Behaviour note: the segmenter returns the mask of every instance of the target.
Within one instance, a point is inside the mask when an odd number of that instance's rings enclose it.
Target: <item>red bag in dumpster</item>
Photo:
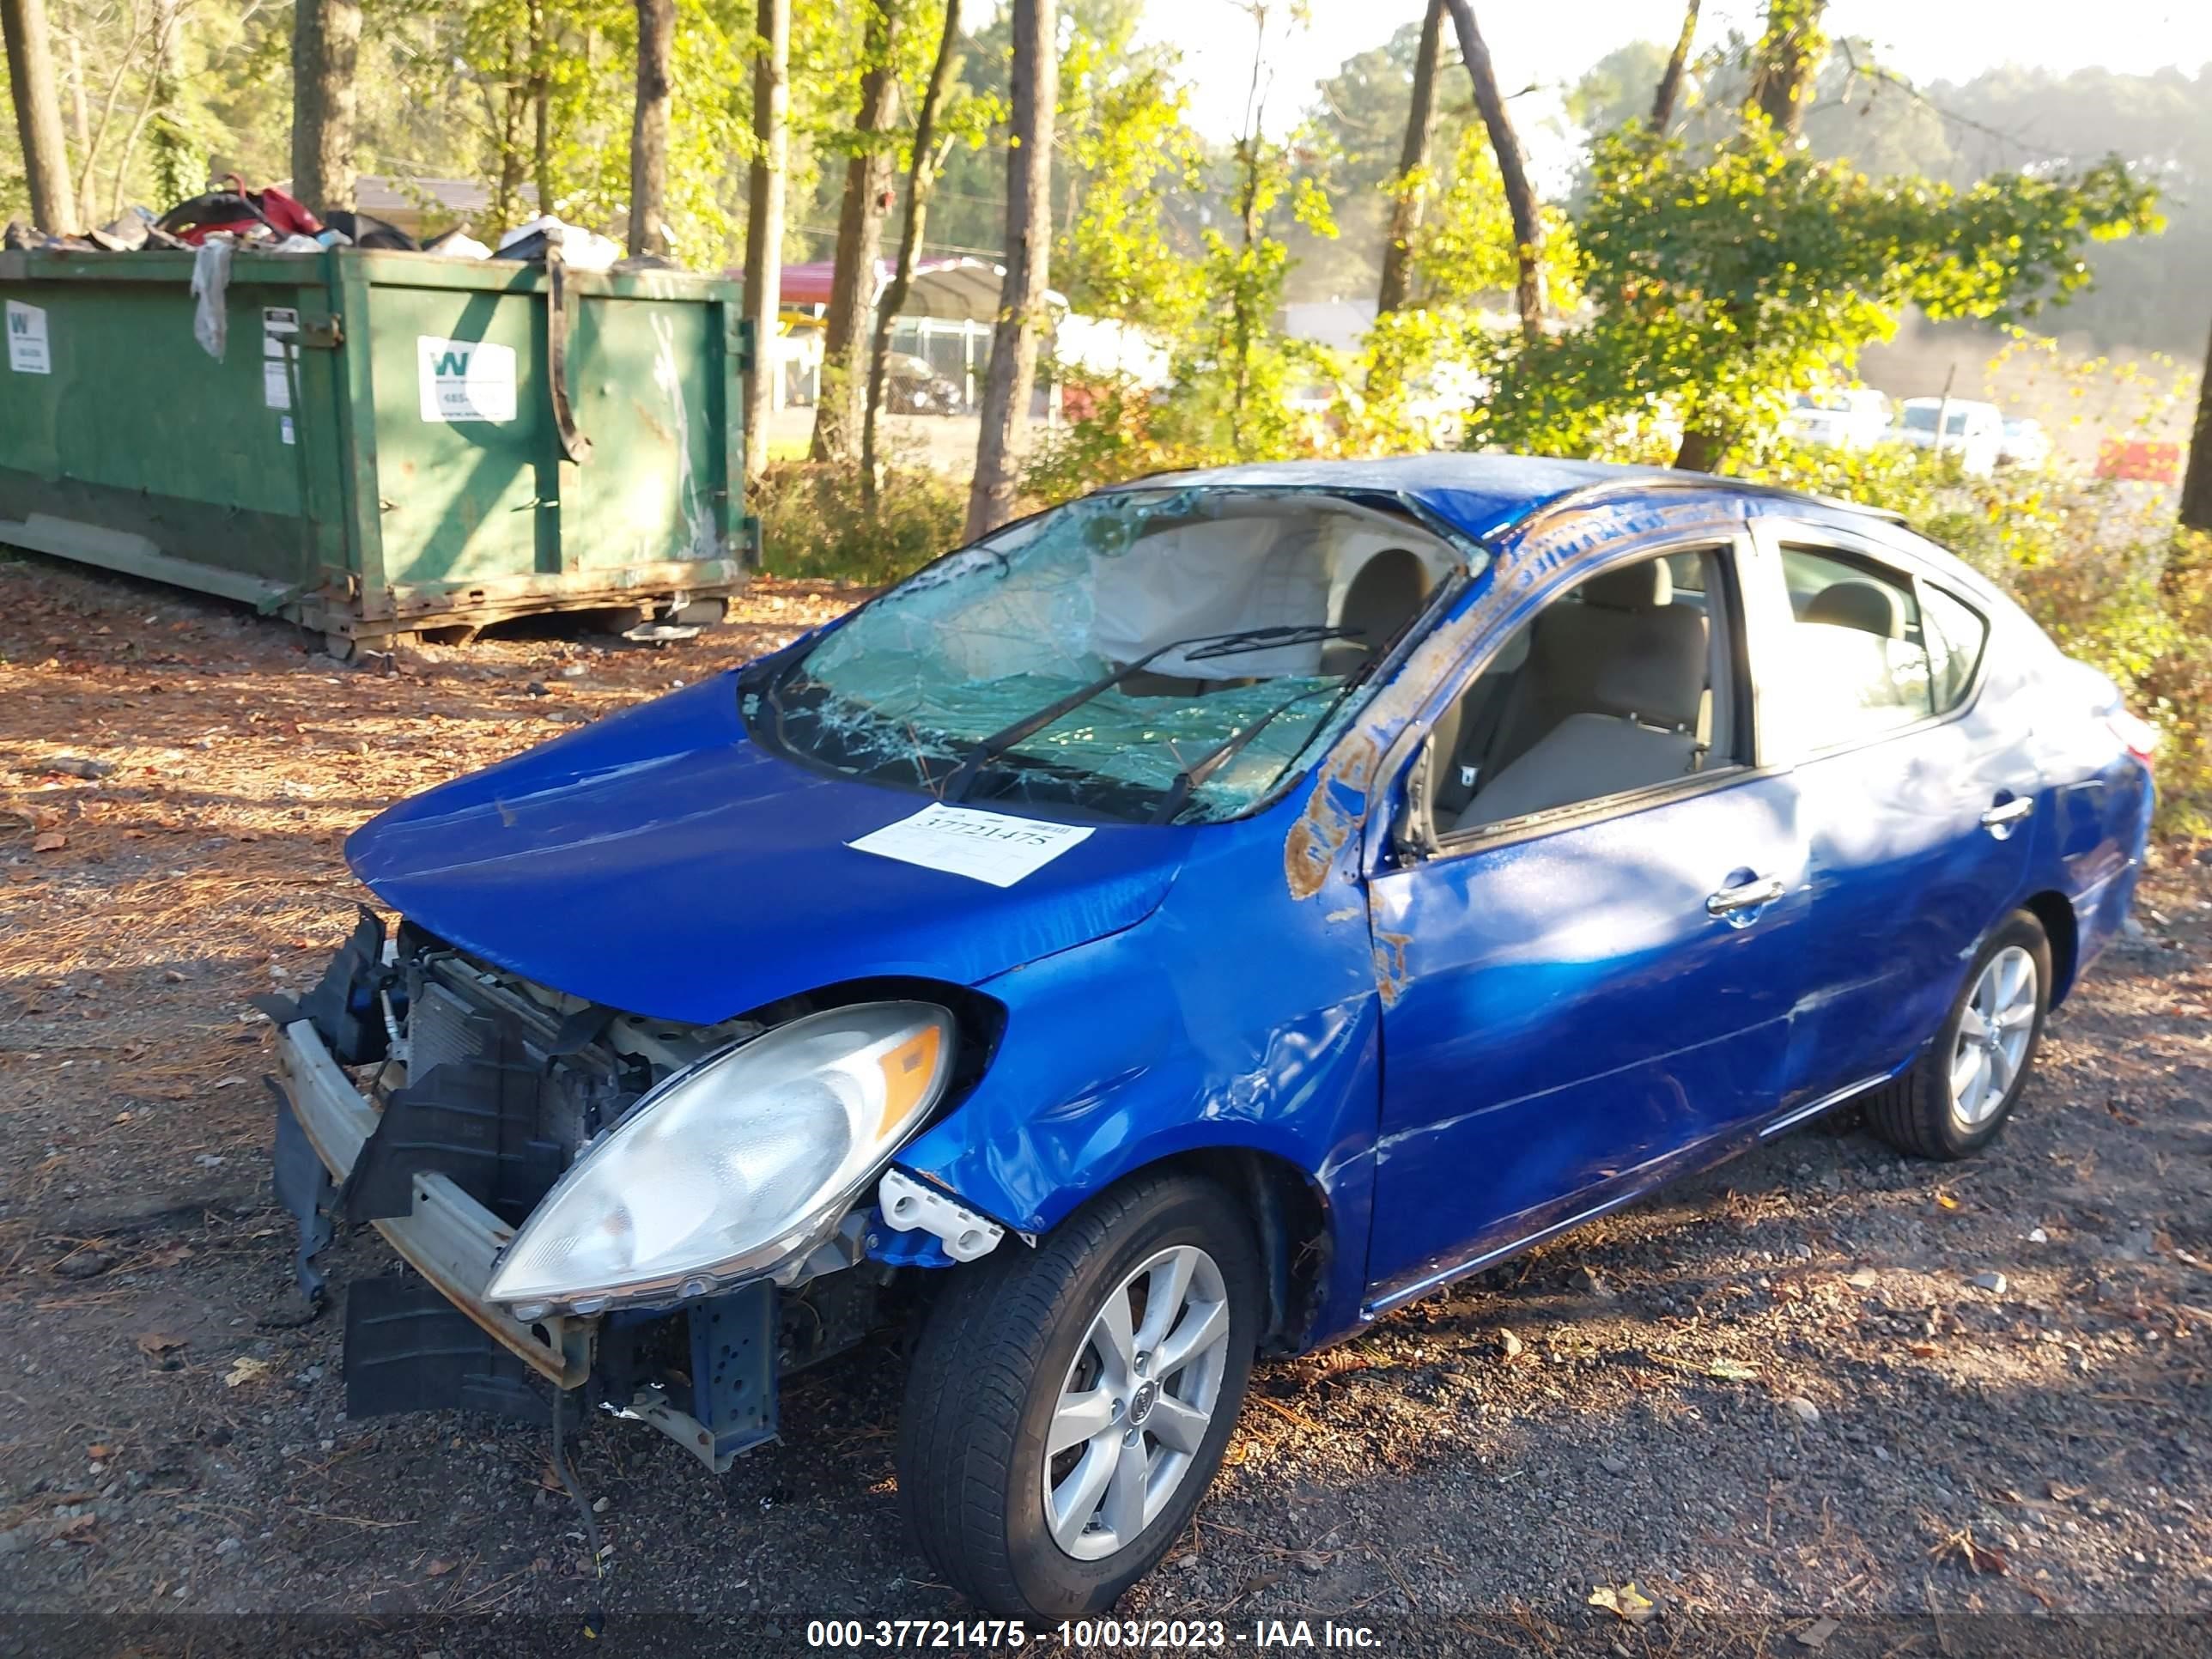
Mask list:
[[[285,191],[271,186],[256,194],[254,199],[265,220],[280,237],[295,234],[313,236],[319,234],[325,228],[320,220],[302,204]]]
[[[158,228],[191,246],[200,246],[210,234],[224,233],[249,236],[257,228],[266,228],[276,240],[291,234],[317,235],[325,228],[320,221],[299,201],[274,186],[258,192],[246,191],[238,175],[228,175],[232,188],[204,194],[173,206],[156,222]]]

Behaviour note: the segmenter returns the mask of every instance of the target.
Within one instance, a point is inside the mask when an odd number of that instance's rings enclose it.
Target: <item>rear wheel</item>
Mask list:
[[[1867,1098],[1864,1115],[1875,1133],[1901,1150],[1931,1158],[1957,1159],[1972,1154],[1996,1137],[2015,1104],[2030,1074],[2048,1008],[2051,974],[2049,943],[2038,919],[2025,910],[2014,912],[1985,939],[1941,1031],[1906,1073]]]
[[[917,1542],[942,1576],[982,1606],[1002,1615],[1055,1620],[1102,1610],[1158,1561],[1184,1528],[1216,1471],[1243,1399],[1259,1333],[1259,1269],[1241,1206],[1224,1189],[1200,1177],[1145,1177],[1095,1199],[1031,1251],[1012,1243],[957,1273],[931,1311],[910,1370],[897,1462],[902,1498]]]

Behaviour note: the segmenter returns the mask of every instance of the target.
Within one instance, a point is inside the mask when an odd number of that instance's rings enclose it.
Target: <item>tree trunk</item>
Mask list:
[[[2185,528],[2212,533],[2212,347],[2208,347],[2205,371],[2201,387],[2179,506],[2179,520]]]
[[[1496,155],[1516,240],[1518,267],[1516,304],[1524,337],[1532,341],[1540,337],[1543,309],[1540,275],[1543,228],[1521,149],[1498,87],[1494,68],[1468,0],[1443,0],[1450,10],[1473,86],[1474,98]]]
[[[1443,0],[1431,0],[1424,21],[1413,73],[1407,122],[1402,147],[1378,290],[1377,316],[1392,313],[1407,302],[1413,240],[1419,229],[1425,205],[1422,195],[1413,188],[1412,174],[1426,167],[1434,129],[1436,76],[1440,55]]]
[[[1685,429],[1672,465],[1678,470],[1710,473],[1713,472],[1728,448],[1729,434],[1711,429],[1694,427]]]
[[[666,183],[674,26],[674,0],[635,0],[638,23],[638,61],[632,135],[628,250],[631,256],[666,255],[672,251],[666,224]]]
[[[983,395],[976,463],[966,526],[970,538],[979,537],[1012,517],[1035,376],[1038,337],[1045,319],[1050,230],[1050,170],[1057,94],[1055,0],[1012,0],[1013,82],[1012,138],[1007,163],[1006,270]]]
[[[539,214],[553,212],[556,194],[552,179],[550,115],[550,40],[544,0],[532,0],[530,7],[531,55],[530,92],[534,114],[533,155],[533,178]]]
[[[185,74],[183,47],[185,8],[179,0],[155,0],[157,30],[149,101],[154,112],[154,173],[156,189],[163,198],[174,203],[200,192],[208,176],[204,157],[195,164],[191,144],[179,112],[180,90]],[[119,217],[124,210],[119,189],[114,213]]]
[[[1827,44],[1821,26],[1826,0],[1768,0],[1765,29],[1756,52],[1750,95],[1750,106],[1765,117],[1778,137],[1793,142],[1801,136],[1805,106],[1814,75]]]
[[[358,0],[297,0],[292,46],[294,81],[291,191],[317,214],[354,207],[356,191],[356,77],[362,20]]]
[[[1688,0],[1682,27],[1656,91],[1650,122],[1653,139],[1663,139],[1676,112],[1699,16],[1700,0]]]
[[[868,328],[876,296],[883,222],[892,185],[894,161],[879,138],[892,125],[897,88],[894,61],[899,0],[868,0],[860,105],[854,130],[860,144],[848,161],[842,204],[830,296],[824,319],[822,382],[811,447],[814,460],[848,459],[863,423],[866,387],[855,350]]]
[[[893,324],[909,295],[927,208],[935,181],[936,124],[959,59],[960,0],[947,0],[939,48],[916,118],[908,177],[906,207],[894,274],[878,309],[870,360],[862,438],[861,493],[865,507],[872,514],[876,505],[878,423]]]
[[[90,228],[94,219],[94,178],[93,136],[82,37],[73,33],[68,36],[72,100],[71,134],[76,154],[76,178],[79,223]]]
[[[521,222],[519,198],[526,171],[521,125],[527,113],[527,94],[511,40],[504,72],[495,97],[488,91],[486,100],[495,117],[499,170],[491,210],[495,222],[492,240],[496,246],[497,235]]]
[[[750,171],[746,240],[744,313],[754,326],[754,367],[745,389],[744,471],[748,482],[757,481],[768,465],[775,384],[782,369],[776,349],[788,147],[788,61],[791,30],[791,0],[758,0],[759,52],[756,59],[753,118],[758,152]]]
[[[32,217],[38,228],[65,235],[81,230],[76,200],[72,191],[44,0],[0,0],[0,38],[4,38],[12,98],[28,185]]]

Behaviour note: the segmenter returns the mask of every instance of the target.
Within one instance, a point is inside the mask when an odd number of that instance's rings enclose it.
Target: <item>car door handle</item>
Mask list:
[[[2017,796],[1990,807],[1980,814],[1979,822],[1984,827],[1994,830],[2012,826],[2032,814],[2035,804],[2033,796]]]
[[[1778,876],[1753,879],[1735,886],[1723,889],[1709,895],[1705,902],[1705,908],[1709,915],[1718,917],[1761,907],[1782,897],[1786,890],[1784,882]]]

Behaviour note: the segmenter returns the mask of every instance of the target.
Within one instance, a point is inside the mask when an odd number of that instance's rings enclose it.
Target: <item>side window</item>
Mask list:
[[[1990,624],[1983,614],[1947,590],[1931,586],[1923,586],[1927,605],[1925,630],[1931,664],[1934,712],[1943,714],[1960,706],[1972,685],[1989,636]]]
[[[1464,832],[1680,780],[1734,761],[1738,730],[1731,587],[1725,556],[1717,550],[1656,556],[1593,576],[1551,602],[1507,642],[1431,734],[1431,796],[1436,828],[1441,834]]]
[[[1783,550],[1782,563],[1794,620],[1790,636],[1763,667],[1761,687],[1767,707],[1802,748],[1817,750],[1855,741],[1915,723],[1938,711],[1929,654],[1918,601],[1911,580],[1875,565],[1799,546]]]

